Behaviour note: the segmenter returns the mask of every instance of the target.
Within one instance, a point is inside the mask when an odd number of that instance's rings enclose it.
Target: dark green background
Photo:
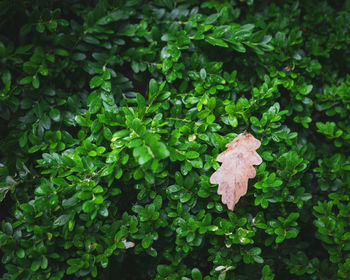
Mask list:
[[[349,114],[350,108],[349,43],[350,1],[142,1],[63,1],[1,0],[0,6],[0,247],[2,279],[116,279],[161,279],[350,279],[350,166],[349,147],[350,131]],[[256,167],[257,176],[249,182],[248,191],[231,213],[221,202],[216,185],[209,184],[209,177],[219,166],[216,157],[234,137],[246,130],[263,143],[257,151],[263,158],[263,163]]]

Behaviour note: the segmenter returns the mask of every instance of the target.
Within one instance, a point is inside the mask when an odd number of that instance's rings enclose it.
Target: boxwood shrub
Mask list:
[[[1,0],[0,5],[0,216],[0,250],[2,279],[255,279],[350,279],[350,155],[350,74],[350,1],[274,1],[232,0],[228,1],[170,0],[31,1],[27,0]],[[262,142],[258,152],[264,158],[254,179],[249,181],[248,192],[231,212],[223,205],[216,186],[209,183],[209,176],[220,166],[215,157],[224,150],[225,144],[246,130]]]

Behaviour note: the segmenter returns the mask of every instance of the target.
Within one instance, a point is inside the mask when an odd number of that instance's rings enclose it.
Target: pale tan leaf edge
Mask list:
[[[256,172],[253,165],[259,165],[262,163],[262,159],[256,151],[261,145],[260,141],[256,139],[253,135],[243,133],[239,135],[232,141],[226,144],[227,150],[218,155],[217,160],[218,162],[222,162],[222,164],[218,170],[214,172],[210,178],[210,183],[215,184],[219,184],[218,189],[218,194],[222,196],[222,203],[227,205],[228,209],[233,210],[240,198],[246,194],[248,185],[248,179],[256,177]]]

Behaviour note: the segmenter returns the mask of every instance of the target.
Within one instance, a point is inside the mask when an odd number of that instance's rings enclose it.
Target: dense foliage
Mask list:
[[[255,1],[143,0],[58,1],[1,0],[0,7],[0,202],[1,211],[0,246],[2,279],[116,279],[168,279],[350,279],[350,118],[350,49],[350,1]],[[225,145],[246,129],[263,143],[258,150],[264,161],[257,169],[257,177],[250,181],[247,195],[241,198],[233,213],[221,202],[216,185],[209,184],[209,176],[220,166],[215,157],[225,149]]]

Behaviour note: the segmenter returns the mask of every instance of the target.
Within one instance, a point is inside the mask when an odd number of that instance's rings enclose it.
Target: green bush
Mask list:
[[[235,0],[227,1],[143,0],[57,1],[1,0],[0,5],[0,201],[1,213],[0,242],[2,279],[116,279],[165,279],[350,279],[350,144],[350,50],[350,1],[271,1]],[[263,143],[258,150],[264,161],[257,169],[257,177],[249,182],[248,192],[231,212],[222,204],[216,185],[209,184],[209,177],[220,166],[215,157],[225,149],[225,145],[245,130],[251,133]]]

